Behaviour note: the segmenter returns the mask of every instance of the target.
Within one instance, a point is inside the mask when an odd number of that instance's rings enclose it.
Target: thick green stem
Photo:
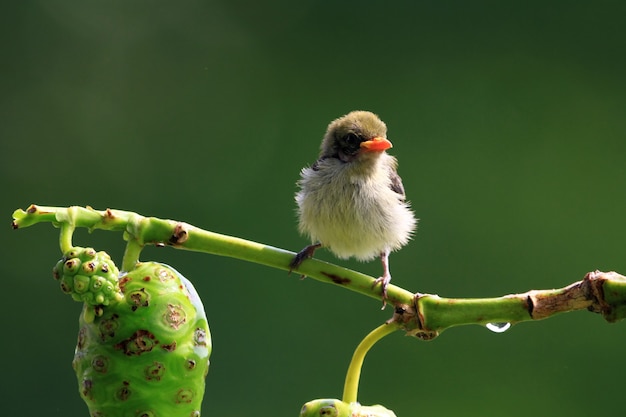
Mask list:
[[[72,223],[74,227],[85,227],[91,230],[98,229],[124,232],[124,237],[131,245],[127,250],[122,270],[132,266],[137,248],[149,244],[161,246],[172,246],[176,248],[235,258],[289,271],[289,265],[295,253],[274,247],[231,236],[219,234],[201,229],[182,222],[142,216],[132,212],[108,209],[103,211],[97,211],[91,208],[76,207],[64,208],[31,205],[27,210],[15,210],[13,224],[14,228],[23,228],[42,222],[51,222],[56,226]],[[380,286],[373,287],[374,278],[364,274],[315,259],[305,261],[298,269],[293,269],[294,275],[305,275],[323,282],[343,286],[351,290],[379,300],[381,296]],[[413,294],[394,285],[388,285],[388,302],[395,304],[412,304]]]
[[[583,280],[559,289],[539,290],[493,298],[471,299],[451,299],[428,294],[415,294],[392,284],[387,287],[387,302],[395,307],[394,321],[402,325],[407,332],[423,339],[431,339],[450,327],[469,324],[484,325],[491,322],[507,322],[513,324],[524,321],[544,319],[558,313],[585,309],[601,314],[609,321],[616,321],[626,317],[626,278],[614,272],[605,273],[595,271],[587,274]],[[142,248],[147,244],[152,244],[231,257],[261,264],[288,271],[295,253],[274,247],[243,239],[211,232],[180,222],[142,216],[133,212],[114,210],[97,211],[89,207],[49,207],[32,205],[26,210],[15,210],[13,228],[23,228],[42,222],[51,222],[61,229],[61,249],[71,248],[71,237],[75,227],[121,231],[128,242],[122,266],[123,270],[132,270]],[[323,282],[337,285],[379,300],[381,296],[380,286],[372,286],[376,279],[364,274],[314,259],[304,261],[293,273],[301,274]]]
[[[401,328],[395,323],[385,323],[372,331],[363,339],[357,347],[354,353],[348,369],[345,381],[342,401],[349,404],[357,401],[358,387],[361,371],[365,356],[374,344],[384,337]]]

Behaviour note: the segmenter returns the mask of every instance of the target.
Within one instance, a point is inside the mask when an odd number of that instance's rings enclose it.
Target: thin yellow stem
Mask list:
[[[397,324],[392,322],[383,324],[372,331],[363,339],[357,347],[354,353],[347,372],[342,401],[346,403],[352,403],[357,401],[358,387],[361,371],[365,356],[374,344],[384,337],[400,328]]]

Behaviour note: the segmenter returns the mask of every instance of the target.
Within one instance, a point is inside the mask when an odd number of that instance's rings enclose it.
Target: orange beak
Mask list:
[[[361,142],[360,147],[364,149],[364,151],[373,152],[381,152],[386,150],[392,147],[392,143],[388,139],[380,137],[375,137],[367,141]]]

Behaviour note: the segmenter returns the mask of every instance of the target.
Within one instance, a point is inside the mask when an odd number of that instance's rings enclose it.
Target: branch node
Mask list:
[[[424,324],[424,317],[419,311],[419,299],[425,296],[430,296],[427,294],[416,293],[414,296],[412,305],[406,305],[404,304],[396,305],[393,317],[387,321],[389,322],[397,322],[406,332],[407,336],[412,336],[418,339],[426,341],[432,340],[439,335],[439,331],[428,329]]]
[[[592,302],[587,310],[600,314],[609,322],[615,322],[626,317],[626,298],[625,294],[626,286],[626,277],[613,271],[609,272],[603,272],[596,270],[586,274],[582,282],[589,298]]]

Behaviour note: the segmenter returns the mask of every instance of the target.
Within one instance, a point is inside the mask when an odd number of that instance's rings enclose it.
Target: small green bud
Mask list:
[[[118,302],[122,297],[118,281],[119,272],[109,255],[104,252],[97,252],[92,248],[75,247],[65,253],[64,257],[58,261],[53,270],[53,277],[60,282],[60,287],[63,292],[71,295],[74,300],[86,303],[97,310],[101,310],[101,306]],[[88,316],[98,315],[96,311]]]
[[[79,294],[83,294],[84,293],[89,289],[89,285],[90,281],[89,277],[80,275],[75,275],[74,278],[73,287],[75,292]]]
[[[70,258],[65,261],[63,265],[63,273],[66,275],[75,275],[79,268],[81,263],[79,259],[77,258]]]

